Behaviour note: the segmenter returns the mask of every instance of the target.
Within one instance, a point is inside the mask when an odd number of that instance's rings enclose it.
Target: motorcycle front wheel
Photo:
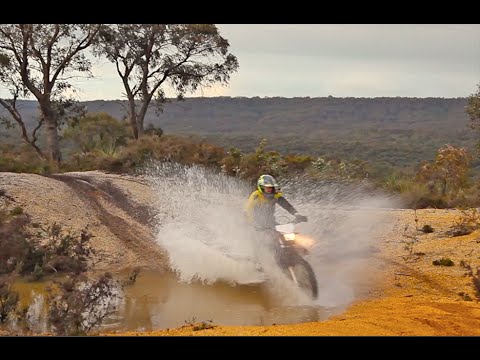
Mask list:
[[[288,272],[290,277],[296,284],[299,287],[303,290],[310,296],[314,299],[318,297],[318,289],[316,277],[313,270],[311,266],[308,262],[303,259],[299,258],[294,264],[288,267]]]

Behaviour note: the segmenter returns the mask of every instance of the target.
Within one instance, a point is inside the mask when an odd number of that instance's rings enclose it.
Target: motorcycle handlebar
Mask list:
[[[305,216],[301,215],[297,215],[295,218],[284,223],[275,223],[273,227],[265,226],[255,225],[255,229],[259,231],[266,230],[275,230],[275,225],[282,225],[290,223],[295,224],[301,223],[304,222],[308,222],[308,218]]]

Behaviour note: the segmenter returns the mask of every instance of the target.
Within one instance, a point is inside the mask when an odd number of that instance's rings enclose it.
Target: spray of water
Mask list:
[[[272,295],[282,299],[283,303],[291,305],[310,302],[285,276],[277,266],[266,242],[247,223],[244,214],[245,201],[252,190],[251,185],[240,179],[226,176],[196,165],[187,166],[173,163],[151,163],[144,171],[153,185],[157,196],[157,210],[156,219],[158,244],[168,252],[171,269],[178,275],[179,281],[186,282],[198,281],[208,284],[221,281],[234,285],[248,283],[263,282],[268,274],[269,284]],[[385,220],[378,210],[395,206],[392,199],[380,194],[366,193],[363,186],[354,187],[335,183],[322,183],[296,178],[295,180],[279,179],[284,194],[299,211],[309,217],[308,223],[298,225],[297,230],[314,239],[315,243],[307,259],[312,265],[318,279],[319,297],[314,304],[335,307],[348,304],[355,299],[355,283],[358,279],[359,269],[372,248],[372,243]],[[289,215],[278,206],[277,215],[284,222],[284,216]]]
[[[169,163],[157,163],[150,166],[149,171],[158,199],[158,211],[156,218],[158,235],[157,240],[161,247],[168,251],[171,267],[178,275],[180,280],[185,282],[200,281],[206,283],[221,281],[237,284],[263,281],[263,275],[258,269],[256,258],[258,250],[255,246],[255,242],[243,213],[245,200],[250,191],[248,184],[240,180],[222,175],[198,166],[187,166]]]
[[[316,181],[306,178],[297,178],[283,180],[283,190],[301,213],[308,215],[309,222],[298,226],[299,231],[313,238],[315,242],[308,259],[315,271],[319,287],[319,296],[315,303],[319,305],[341,309],[349,305],[363,289],[365,282],[369,275],[366,269],[377,250],[378,241],[381,241],[381,235],[391,226],[392,214],[391,210],[402,206],[400,200],[396,197],[371,188],[366,184],[352,184],[330,180]]]

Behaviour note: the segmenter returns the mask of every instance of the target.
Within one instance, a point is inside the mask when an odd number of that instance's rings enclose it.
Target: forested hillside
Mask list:
[[[433,159],[438,148],[448,143],[458,146],[474,147],[473,134],[469,128],[465,108],[468,101],[464,98],[336,98],[332,97],[312,98],[273,98],[215,97],[211,98],[189,98],[183,101],[173,101],[164,105],[163,112],[157,112],[152,106],[146,116],[146,125],[152,124],[163,129],[165,133],[197,135],[211,142],[228,148],[234,146],[246,151],[253,151],[263,137],[267,139],[267,147],[285,153],[307,153],[315,155],[329,154],[344,158],[357,158],[374,163],[378,166],[395,166],[413,165],[422,160]],[[104,111],[119,119],[125,117],[126,101],[103,101],[83,102],[88,112]],[[36,105],[35,101],[22,101],[21,112],[30,127],[35,123]]]

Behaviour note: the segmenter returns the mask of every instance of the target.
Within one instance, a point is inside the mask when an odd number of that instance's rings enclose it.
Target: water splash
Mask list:
[[[283,180],[283,190],[301,213],[308,215],[309,219],[307,223],[299,225],[298,229],[304,234],[313,238],[316,242],[307,259],[315,270],[319,287],[319,295],[315,304],[343,309],[357,298],[361,292],[365,292],[372,283],[367,280],[373,275],[368,272],[375,268],[372,261],[377,251],[377,243],[381,240],[381,236],[390,226],[393,219],[391,210],[401,206],[398,198],[373,189],[366,183],[354,184],[330,180],[316,181],[305,178]]]
[[[198,281],[209,284],[221,281],[234,285],[264,281],[267,272],[272,295],[281,300],[283,304],[312,304],[309,300],[289,282],[275,263],[273,256],[263,241],[247,223],[243,212],[246,200],[253,189],[249,183],[238,178],[230,177],[197,165],[183,165],[172,163],[151,163],[144,172],[148,175],[157,195],[157,210],[156,219],[158,244],[168,252],[171,268],[177,274],[180,281],[189,283]],[[373,192],[363,185],[352,185],[298,178],[294,180],[279,179],[282,191],[299,212],[309,217],[308,223],[298,225],[298,230],[316,241],[307,260],[312,264],[318,280],[319,294],[316,305],[339,307],[350,304],[356,297],[362,269],[375,250],[375,242],[387,224],[385,210],[396,206],[395,200],[383,194]],[[284,223],[290,215],[278,206],[277,219]]]
[[[250,188],[247,183],[235,178],[231,178],[199,166],[187,166],[169,163],[156,163],[149,167],[149,174],[158,198],[156,219],[158,244],[168,251],[171,267],[183,282],[199,281],[210,284],[217,281],[223,281],[235,284],[239,283],[260,282],[264,280],[263,274],[258,271],[256,260],[258,253],[253,236],[244,216],[244,203],[250,192]]]

